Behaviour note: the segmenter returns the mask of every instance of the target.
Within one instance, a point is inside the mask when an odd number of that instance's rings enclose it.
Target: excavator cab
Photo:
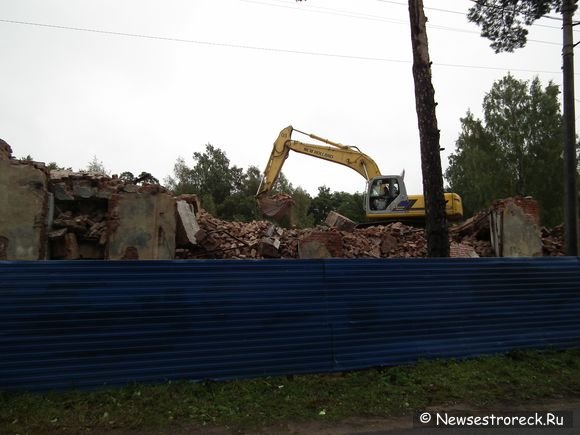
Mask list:
[[[391,175],[393,176],[383,176],[381,175],[369,180],[367,193],[364,200],[365,202],[364,207],[370,218],[373,214],[380,215],[394,212],[407,210],[409,202],[407,196],[405,185],[401,176]]]

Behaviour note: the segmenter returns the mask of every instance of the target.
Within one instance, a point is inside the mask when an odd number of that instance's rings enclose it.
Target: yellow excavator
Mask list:
[[[333,142],[310,133],[306,133],[289,126],[282,130],[275,142],[256,196],[260,209],[265,216],[276,218],[282,217],[288,213],[292,205],[292,199],[286,195],[269,196],[290,150],[346,166],[354,170],[364,177],[367,182],[363,205],[368,219],[373,222],[398,220],[407,222],[412,221],[422,222],[425,218],[425,204],[423,195],[408,195],[402,175],[382,175],[378,166],[374,160],[354,146],[348,146]],[[446,209],[447,220],[461,220],[463,216],[463,209],[460,195],[453,193],[445,193]],[[305,143],[291,139],[293,130],[328,145]]]

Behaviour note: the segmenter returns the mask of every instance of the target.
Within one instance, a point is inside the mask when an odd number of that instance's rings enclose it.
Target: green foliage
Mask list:
[[[132,172],[127,171],[120,174],[119,178],[125,182],[131,184],[136,184],[140,185],[145,184],[159,184],[159,180],[149,173],[144,171],[140,173],[138,177],[135,177]]]
[[[174,177],[168,176],[164,181],[167,188],[173,191],[174,195],[178,195],[192,193],[196,193],[192,178],[192,169],[187,166],[184,159],[179,156],[174,166]]]
[[[182,158],[179,158],[174,167],[174,178],[170,177],[166,180],[166,184],[176,195],[187,193],[196,193],[202,197],[209,195],[212,197],[215,204],[221,204],[226,198],[242,189],[243,180],[244,174],[242,169],[235,166],[230,166],[230,162],[226,155],[221,149],[217,148],[210,144],[207,144],[203,153],[195,152],[193,155],[194,166],[190,169]]]
[[[554,10],[560,13],[562,0],[486,0],[484,1],[475,1],[468,13],[468,19],[481,27],[483,36],[491,40],[491,47],[497,52],[511,52],[526,45],[528,32],[522,25],[530,26],[535,21]]]
[[[311,202],[309,213],[312,217],[315,224],[322,224],[330,211],[335,211],[348,218],[356,222],[360,222],[365,219],[365,215],[363,207],[363,195],[359,193],[351,194],[344,192],[331,192],[329,187],[321,185],[318,189],[318,194]]]
[[[560,352],[515,351],[503,356],[491,356],[462,360],[424,360],[414,364],[326,375],[283,376],[225,382],[170,382],[156,385],[134,384],[121,388],[100,389],[95,391],[65,391],[41,393],[0,392],[0,432],[8,434],[29,434],[130,433],[271,433],[291,422],[294,427],[301,422],[319,422],[324,425],[338,421],[371,417],[375,426],[377,417],[410,416],[417,409],[444,409],[459,404],[466,409],[496,409],[510,403],[516,407],[531,406],[539,401],[557,400],[563,403],[577,399],[580,388],[580,350],[569,350]],[[324,432],[334,433],[331,427]]]
[[[298,228],[309,228],[314,226],[314,217],[308,213],[312,202],[311,196],[301,187],[298,187],[292,191],[292,197],[294,201],[294,206],[292,210],[291,223]]]
[[[251,166],[246,170],[231,165],[225,153],[220,149],[208,144],[204,153],[193,153],[194,166],[190,168],[183,158],[178,158],[174,166],[174,175],[165,179],[165,185],[176,194],[194,193],[199,196],[204,208],[210,213],[222,219],[240,221],[250,221],[262,218],[255,199],[262,177],[261,171],[255,166]],[[314,199],[301,187],[294,187],[282,172],[272,189],[272,193],[286,193],[294,199],[291,217],[286,222],[277,224],[301,228],[307,228],[323,222],[330,211],[334,210],[356,221],[364,220],[361,194],[352,195],[344,192],[332,192],[326,187],[320,187],[318,196]]]
[[[125,172],[124,172],[119,175],[119,179],[127,183],[134,183],[135,179],[135,177],[132,172],[127,171]]]
[[[312,201],[310,206],[309,213],[313,217],[315,224],[321,224],[325,219],[329,212],[333,210],[333,197],[329,187],[324,186],[320,186],[318,189],[318,194]]]
[[[204,153],[197,152],[193,154],[194,167],[189,168],[183,158],[178,158],[174,166],[174,176],[165,179],[165,184],[176,195],[194,193],[199,196],[205,210],[218,217],[229,220],[248,221],[259,218],[254,196],[257,191],[261,178],[260,170],[254,166],[250,166],[247,171],[229,163],[230,161],[222,150],[207,143]]]
[[[558,98],[558,86],[550,82],[544,90],[538,78],[531,81],[520,81],[509,75],[494,83],[490,91],[485,97],[483,103],[484,121],[476,119],[470,111],[461,121],[462,130],[456,143],[456,151],[449,159],[449,167],[445,173],[452,191],[459,193],[463,199],[466,217],[486,207],[495,199],[518,195],[531,195],[540,202],[542,222],[546,225],[560,224],[562,217],[563,175],[562,148],[562,120]]]
[[[344,192],[333,192],[333,199],[336,206],[335,211],[355,222],[361,222],[365,220],[366,216],[363,205],[363,195],[359,192],[352,194]]]

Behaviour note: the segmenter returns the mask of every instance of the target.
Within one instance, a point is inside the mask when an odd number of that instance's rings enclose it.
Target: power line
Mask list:
[[[352,59],[359,60],[382,61],[404,63],[408,63],[411,61],[402,60],[350,55],[337,54],[321,52],[306,51],[291,49],[286,49],[263,47],[258,46],[208,41],[169,37],[113,31],[108,31],[99,29],[75,27],[22,21],[0,19],[0,22],[62,30],[85,32],[107,35],[156,40],[185,43],[209,46],[213,46],[261,51],[309,55]]]
[[[366,14],[338,9],[314,6],[310,6],[305,8],[289,5],[285,0],[270,0],[283,4],[275,4],[258,0],[239,0],[243,2],[272,7],[278,7],[303,12],[324,14],[375,21],[392,23],[404,25],[408,25],[408,20],[403,20],[391,19],[376,15]],[[435,25],[428,22],[426,26],[430,29],[463,33],[472,34],[479,36],[480,32],[473,30],[463,29],[452,27]],[[528,39],[528,42],[557,46],[561,46],[561,43],[532,39]],[[462,15],[466,13],[443,9],[429,8],[438,11],[450,12]],[[401,6],[404,4],[386,0],[378,0],[388,3],[396,4]],[[549,26],[545,26],[555,29],[560,28]]]
[[[339,9],[315,6],[310,6],[306,8],[294,6],[289,4],[283,0],[270,0],[283,4],[275,4],[268,2],[257,0],[239,0],[243,2],[272,7],[283,8],[302,12],[323,14],[374,21],[392,23],[404,25],[408,25],[408,21],[402,20],[392,19],[376,15],[361,13]],[[437,30],[457,32],[477,35],[479,36],[480,32],[474,30],[462,29],[454,27],[434,25],[428,22],[427,24],[428,28]],[[557,46],[561,46],[561,43],[532,39],[528,39],[528,42]],[[463,12],[434,8],[424,8],[438,11],[454,13],[465,16]],[[405,4],[387,0],[378,0],[386,3],[390,3],[403,6]],[[537,25],[540,26],[559,30],[559,27]]]
[[[91,33],[95,34],[116,36],[173,42],[185,43],[199,45],[252,50],[256,51],[315,56],[368,61],[411,64],[411,60],[385,58],[364,56],[346,55],[342,54],[299,50],[293,49],[286,49],[249,45],[237,44],[169,37],[113,31],[99,29],[67,26],[23,21],[0,19],[0,22],[21,25],[53,29]],[[537,70],[506,68],[469,65],[434,63],[434,66],[504,71],[507,70],[521,72],[543,74],[559,74],[560,72]]]
[[[301,12],[314,13],[347,17],[352,18],[363,19],[373,21],[378,21],[405,24],[406,22],[401,20],[391,19],[377,15],[362,13],[340,9],[317,6],[309,6],[306,8],[292,5],[282,0],[271,0],[282,4],[276,4],[269,2],[254,0],[239,0],[242,2],[274,7],[289,9]]]
[[[447,13],[463,15],[466,16],[465,12],[458,11],[446,9],[437,8],[429,7],[424,7],[425,10],[430,10]],[[376,0],[380,2],[393,4],[403,6],[408,6],[408,3],[404,3],[391,0]],[[561,27],[545,25],[541,24],[534,24],[534,26],[560,30]],[[483,4],[475,0],[469,0],[475,3],[490,7],[497,7],[493,5]],[[561,18],[545,16],[544,18],[553,19],[561,21]],[[503,10],[506,8],[498,7]]]

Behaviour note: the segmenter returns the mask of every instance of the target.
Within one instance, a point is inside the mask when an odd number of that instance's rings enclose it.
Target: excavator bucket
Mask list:
[[[289,195],[283,194],[278,194],[270,197],[258,197],[257,199],[259,208],[264,216],[277,220],[278,220],[290,215],[294,201]]]

